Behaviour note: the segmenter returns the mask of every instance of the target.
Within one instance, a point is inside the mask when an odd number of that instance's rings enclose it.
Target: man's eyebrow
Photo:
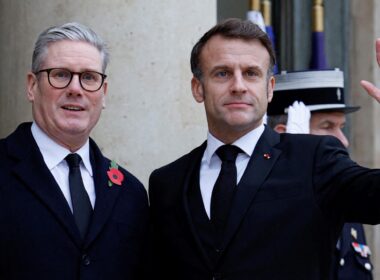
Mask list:
[[[323,121],[319,122],[320,125],[327,124],[333,124],[335,123],[329,120],[321,120]]]
[[[222,65],[216,65],[211,68],[211,70],[218,69],[224,69],[231,68],[231,67],[225,64],[220,64]]]

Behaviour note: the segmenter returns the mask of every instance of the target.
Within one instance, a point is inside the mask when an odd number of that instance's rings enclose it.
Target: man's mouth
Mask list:
[[[66,106],[62,106],[63,109],[71,111],[81,111],[85,110],[81,107],[77,106],[68,105]]]
[[[234,107],[240,107],[251,106],[251,104],[244,102],[228,102],[230,103],[226,103],[225,106]]]

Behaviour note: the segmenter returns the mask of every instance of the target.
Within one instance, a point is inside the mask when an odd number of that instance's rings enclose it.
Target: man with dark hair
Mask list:
[[[27,279],[49,280],[94,279],[140,279],[143,271],[144,251],[148,226],[148,203],[146,191],[140,182],[130,173],[105,157],[89,135],[99,118],[105,103],[107,84],[105,72],[109,56],[104,41],[91,29],[78,23],[68,23],[63,25],[49,28],[40,34],[35,45],[31,71],[27,76],[27,96],[32,105],[33,123],[23,123],[8,137],[0,140],[0,279],[22,280]]]
[[[318,135],[332,135],[339,139],[344,146],[348,148],[349,142],[343,131],[346,121],[346,114],[359,110],[359,107],[345,105],[343,72],[338,69],[334,70],[283,72],[279,75],[275,75],[276,83],[273,100],[268,107],[268,126],[280,133],[302,133]],[[360,223],[345,223],[333,254],[330,280],[350,279],[355,280],[372,280],[372,267],[370,260],[370,251],[366,243],[365,233],[363,227]]]
[[[149,185],[156,266],[154,270],[157,279],[209,280],[214,279],[250,280],[255,279],[328,280],[332,253],[334,249],[343,223],[348,220],[375,224],[380,222],[380,171],[367,169],[359,166],[349,158],[346,150],[335,137],[287,134],[278,134],[263,124],[263,117],[272,98],[275,81],[272,72],[275,60],[269,38],[253,23],[236,19],[229,19],[217,25],[204,35],[194,47],[192,58],[193,77],[191,84],[193,96],[197,102],[204,103],[209,131],[206,142],[178,160],[156,170],[151,174]]]

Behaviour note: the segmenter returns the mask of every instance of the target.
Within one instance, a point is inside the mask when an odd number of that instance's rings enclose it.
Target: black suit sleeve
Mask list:
[[[375,224],[380,223],[380,170],[361,167],[349,158],[347,151],[335,137],[322,137],[316,153],[313,178],[317,200],[326,215],[331,215],[342,218],[344,222],[357,222],[371,224]]]

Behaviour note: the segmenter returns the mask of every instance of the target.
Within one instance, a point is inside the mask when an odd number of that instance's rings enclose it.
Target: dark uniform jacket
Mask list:
[[[375,224],[380,222],[380,171],[367,169],[359,166],[349,158],[347,152],[336,138],[327,136],[279,134],[266,127],[252,155],[244,174],[237,187],[222,243],[217,245],[213,244],[213,233],[205,213],[199,189],[199,177],[200,162],[205,149],[206,143],[172,163],[154,171],[151,175],[149,189],[155,250],[156,254],[154,271],[157,279],[208,280],[214,279],[235,280],[287,280],[325,280],[329,278],[332,256],[344,222],[348,221]]]
[[[31,123],[20,125],[15,132],[5,139],[0,140],[0,279],[13,280],[60,280],[89,279],[87,280],[106,279],[118,280],[125,279],[139,279],[143,268],[143,245],[145,244],[148,221],[148,204],[146,192],[141,183],[127,171],[119,167],[124,176],[121,186],[114,184],[110,187],[107,172],[110,166],[110,161],[104,157],[94,142],[90,139],[90,153],[96,196],[94,211],[86,238],[82,241],[69,206],[54,178],[45,163],[31,132]]]
[[[373,278],[372,273],[373,267],[370,261],[370,253],[368,245],[367,246],[363,225],[356,223],[346,223],[343,228],[341,235],[338,241],[332,262],[332,271],[331,280],[372,280]]]

